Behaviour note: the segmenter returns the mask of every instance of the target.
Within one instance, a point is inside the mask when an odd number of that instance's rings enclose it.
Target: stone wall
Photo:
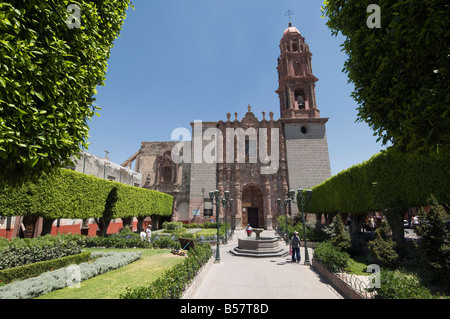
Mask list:
[[[292,121],[284,123],[284,128],[286,144],[286,149],[289,183],[289,188],[296,191],[298,188],[307,189],[312,187],[331,177],[331,173],[325,125],[326,120],[322,121],[309,122],[300,120],[296,122]],[[294,214],[298,213],[297,205],[293,204],[292,209]]]

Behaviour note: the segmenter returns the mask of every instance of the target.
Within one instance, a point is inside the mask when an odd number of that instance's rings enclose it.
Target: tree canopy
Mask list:
[[[110,51],[114,40],[119,34],[130,0],[85,0],[73,1],[73,5],[63,0],[13,0],[0,3],[0,181],[16,182],[27,179],[36,179],[43,173],[51,172],[54,168],[67,166],[70,162],[70,156],[79,154],[79,148],[88,148],[88,122],[99,108],[93,104],[97,85],[103,85]]]
[[[450,145],[450,91],[449,80],[450,58],[450,9],[448,0],[380,0],[375,2],[379,7],[378,13],[373,9],[372,0],[325,0],[322,10],[324,16],[328,19],[327,25],[335,36],[341,33],[345,38],[342,48],[348,56],[343,69],[348,75],[349,81],[355,85],[352,96],[358,104],[358,121],[365,121],[374,130],[374,134],[385,145],[391,144],[402,152],[429,154],[436,154],[448,152]],[[380,24],[373,23],[378,18]]]

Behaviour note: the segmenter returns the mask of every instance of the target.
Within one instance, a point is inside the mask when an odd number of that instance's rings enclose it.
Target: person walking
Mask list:
[[[151,224],[148,224],[146,231],[147,236],[148,238],[148,242],[151,242]]]
[[[247,234],[248,237],[250,237],[252,232],[252,228],[250,224],[248,224],[245,230]]]
[[[294,231],[294,234],[291,240],[290,244],[290,248],[292,251],[292,262],[296,262],[299,263],[301,258],[300,253],[300,239],[297,231]]]

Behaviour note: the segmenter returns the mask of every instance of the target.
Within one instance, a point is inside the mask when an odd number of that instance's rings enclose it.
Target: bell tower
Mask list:
[[[315,82],[319,80],[313,75],[311,63],[311,53],[307,44],[297,28],[292,26],[291,22],[288,27],[284,32],[280,42],[280,54],[277,68],[278,72],[279,86],[276,92],[279,96],[280,102],[280,112],[281,118],[287,119],[291,118],[320,118],[319,111],[317,108],[315,93]]]
[[[282,124],[285,141],[285,150],[288,172],[288,187],[295,190],[299,188],[307,189],[320,183],[331,176],[330,163],[326,131],[326,125],[328,118],[321,118],[317,105],[315,91],[315,84],[318,80],[313,74],[311,64],[312,55],[304,38],[296,27],[289,23],[289,27],[284,30],[280,43],[280,54],[277,67],[279,85],[277,91],[280,101],[280,120]],[[298,213],[296,205],[292,205],[292,211],[294,215]]]

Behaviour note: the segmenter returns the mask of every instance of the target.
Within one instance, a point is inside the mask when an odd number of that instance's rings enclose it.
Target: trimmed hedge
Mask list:
[[[31,239],[25,238],[26,239],[15,238],[6,245],[0,247],[0,270],[53,259],[60,258],[81,253],[81,249],[83,245],[83,240],[84,236],[78,235],[59,235],[55,236],[47,235]]]
[[[67,268],[62,268],[44,273],[39,276],[11,283],[0,288],[0,299],[31,299],[50,292],[57,289],[67,287],[69,283],[73,285],[71,273]],[[141,258],[141,252],[124,252],[118,253],[114,252],[106,253],[99,253],[93,252],[90,257],[97,258],[92,262],[84,262],[78,265],[80,272],[80,281],[84,281],[88,279],[107,272],[124,266]]]
[[[305,204],[305,213],[344,213],[357,214],[386,209],[404,209],[423,206],[427,205],[427,200],[432,193],[440,203],[450,203],[450,156],[443,156],[439,158],[428,156],[417,156],[401,154],[391,151],[385,151],[373,156],[367,161],[344,170],[312,188],[314,196]]]
[[[87,262],[91,257],[91,252],[83,252],[78,254],[50,260],[38,262],[22,266],[0,270],[0,282],[3,284],[7,284],[15,280],[23,280],[29,278],[38,276],[42,273],[62,268],[72,264],[79,264],[83,262]]]
[[[7,216],[39,216],[48,219],[66,218],[70,219],[97,218],[105,217],[109,219],[141,216],[145,217],[153,215],[168,216],[172,215],[173,196],[152,190],[126,185],[121,183],[107,180],[66,169],[59,169],[54,173],[39,179],[37,183],[28,182],[19,187],[8,186],[0,192],[0,215]]]
[[[0,134],[0,186],[5,181],[15,182],[37,177],[43,172],[50,172],[55,167],[63,167],[70,163],[70,156],[78,154],[80,146],[87,148],[88,144],[89,121],[99,108],[94,104],[97,86],[104,85],[107,63],[114,40],[118,37],[131,0],[79,0],[75,1],[59,0],[13,0],[0,2]],[[81,19],[79,27],[71,28],[70,24],[71,16],[69,4],[79,5]]]
[[[202,244],[196,244],[195,248],[188,249],[188,256],[182,263],[178,264],[171,269],[165,272],[164,275],[153,282],[147,287],[142,287],[133,289],[127,288],[127,292],[120,296],[121,299],[180,299],[188,285],[195,277],[203,265],[208,262],[212,255],[211,245],[203,243]]]
[[[340,251],[332,244],[331,239],[317,244],[314,250],[314,259],[318,260],[323,266],[332,272],[345,272],[349,270],[350,266],[350,255],[346,252]]]

